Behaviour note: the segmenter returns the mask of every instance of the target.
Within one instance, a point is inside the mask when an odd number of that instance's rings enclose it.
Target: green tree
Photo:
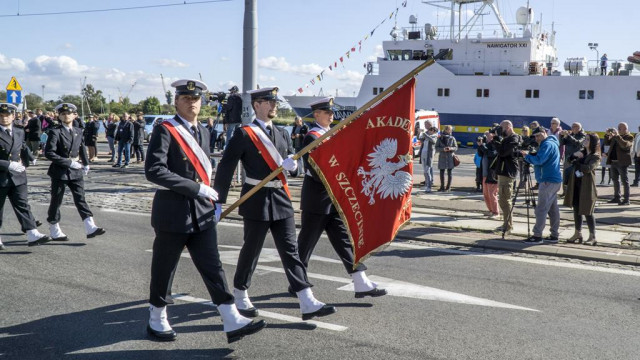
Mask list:
[[[173,99],[173,95],[171,91],[169,90],[167,90],[165,94],[165,97],[168,105],[172,105]]]
[[[56,105],[62,103],[71,103],[75,105],[78,109],[81,109],[82,97],[78,95],[70,95],[66,94],[61,96],[60,96],[58,102],[57,100]]]
[[[99,113],[103,111],[103,107],[106,102],[106,100],[101,90],[95,90],[92,84],[87,84],[82,91],[82,95],[89,106],[91,112]]]
[[[142,111],[146,114],[158,114],[161,110],[161,105],[159,99],[154,96],[151,96],[144,100],[139,103],[139,105],[142,109]]]
[[[25,100],[28,108],[28,109],[45,108],[46,108],[42,98],[38,95],[31,93],[24,95],[24,102]]]

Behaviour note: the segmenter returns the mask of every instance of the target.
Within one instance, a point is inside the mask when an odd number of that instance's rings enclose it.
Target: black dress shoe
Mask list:
[[[630,201],[628,200],[623,200],[619,202],[618,205],[630,205]]]
[[[42,222],[38,220],[36,220],[36,227],[38,227],[42,225]]]
[[[620,199],[618,198],[614,198],[606,202],[609,203],[619,203],[620,201]]]
[[[0,244],[0,251],[3,250],[7,249],[5,248],[7,247],[3,244]]]
[[[338,310],[333,306],[325,305],[323,307],[316,311],[311,313],[302,314],[302,319],[305,320],[309,320],[315,317],[321,317],[329,315],[334,313]]]
[[[297,295],[295,291],[291,288],[291,286],[288,287],[288,292],[291,296],[296,297],[297,297]]]
[[[238,311],[242,316],[250,318],[253,318],[258,316],[258,310],[254,307],[252,307],[248,309],[239,309],[238,307]]]
[[[360,292],[355,292],[355,298],[363,298],[367,296],[376,297],[383,296],[387,294],[387,291],[384,289],[375,288],[373,289],[368,291]]]
[[[51,241],[52,239],[48,236],[44,236],[34,241],[30,242],[28,242],[28,245],[29,247],[41,245]]]
[[[168,331],[157,331],[151,328],[150,325],[147,325],[147,331],[149,335],[160,341],[172,341],[176,340],[177,336],[177,333],[172,329]]]
[[[87,235],[87,238],[92,238],[103,234],[107,231],[106,230],[102,228],[98,228],[92,233]]]
[[[266,322],[263,320],[258,321],[253,321],[245,326],[239,329],[232,331],[226,333],[227,337],[228,343],[232,343],[241,339],[245,336],[253,334],[261,330],[266,326]]]
[[[56,238],[52,238],[52,241],[59,241],[61,242],[68,241],[68,237],[67,236],[63,236],[63,237]]]

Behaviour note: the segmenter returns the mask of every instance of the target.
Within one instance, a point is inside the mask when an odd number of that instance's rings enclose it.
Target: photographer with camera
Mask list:
[[[499,127],[495,127],[489,131],[494,134],[493,142],[498,156],[495,165],[496,174],[498,175],[498,195],[500,208],[503,214],[503,225],[497,229],[507,235],[513,228],[513,223],[511,214],[512,200],[512,191],[516,177],[518,173],[518,166],[517,157],[519,156],[518,149],[520,148],[521,140],[520,136],[514,132],[511,120],[503,120]]]
[[[230,94],[225,105],[223,110],[224,112],[223,124],[226,131],[226,139],[229,140],[233,134],[236,128],[242,124],[242,120],[241,118],[243,102],[237,86],[234,86],[229,89]]]
[[[557,194],[560,189],[562,182],[562,178],[560,168],[560,157],[559,142],[555,136],[548,135],[541,126],[541,130],[535,134],[536,141],[539,145],[539,150],[535,154],[520,150],[525,161],[534,165],[534,172],[539,185],[537,204],[535,208],[535,215],[536,221],[533,230],[533,235],[524,242],[532,244],[538,244],[543,242],[542,237],[542,233],[544,229],[546,220],[548,214],[550,219],[551,233],[549,237],[545,238],[545,242],[557,243],[558,241],[560,218],[559,208],[557,202]]]
[[[628,129],[628,125],[622,122],[618,124],[618,130],[613,129],[607,134],[605,134],[605,144],[610,146],[607,155],[607,165],[611,165],[611,174],[614,185],[614,197],[608,203],[617,203],[620,205],[629,205],[629,192],[630,190],[628,178],[628,168],[631,164],[631,149],[633,142],[633,138]],[[620,180],[622,183],[624,192],[622,200],[620,197]]]
[[[491,214],[490,219],[496,219],[499,217],[500,213],[498,202],[498,182],[494,164],[496,160],[497,154],[493,140],[494,134],[488,131],[485,134],[486,141],[478,144],[478,152],[482,158],[482,163],[481,165],[483,181],[482,186],[484,200],[487,207]]]
[[[560,133],[560,145],[565,147],[563,170],[563,193],[561,197],[565,195],[569,174],[573,171],[572,162],[570,159],[573,155],[575,153],[582,150],[583,146],[582,144],[586,137],[586,135],[582,128],[581,124],[577,122],[574,122],[571,127],[571,131],[567,130],[562,130]]]
[[[594,133],[586,135],[583,149],[574,153],[570,157],[573,171],[568,174],[568,178],[567,190],[563,205],[573,208],[575,234],[567,240],[568,243],[583,242],[583,238],[581,233],[582,221],[582,216],[586,217],[589,233],[589,237],[585,244],[592,245],[596,245],[595,232],[595,220],[593,214],[597,198],[596,181],[596,170],[600,161],[600,143],[598,135]]]

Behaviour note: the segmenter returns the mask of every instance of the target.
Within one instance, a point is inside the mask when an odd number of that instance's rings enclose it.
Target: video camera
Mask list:
[[[210,92],[205,95],[205,99],[209,102],[216,102],[222,103],[227,97],[227,93],[223,92]]]

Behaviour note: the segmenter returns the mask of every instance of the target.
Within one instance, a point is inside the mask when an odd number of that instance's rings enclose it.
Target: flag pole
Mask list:
[[[321,136],[303,148],[293,156],[293,160],[297,160],[305,154],[309,152],[319,145],[326,139],[355,120],[375,104],[382,100],[394,92],[398,88],[414,77],[423,70],[436,62],[434,61],[450,56],[452,49],[443,49],[436,56],[424,62],[390,86],[346,118],[337,124]],[[259,190],[267,183],[273,179],[284,170],[281,165],[266,177],[225,210],[221,215],[220,219],[224,218]]]

